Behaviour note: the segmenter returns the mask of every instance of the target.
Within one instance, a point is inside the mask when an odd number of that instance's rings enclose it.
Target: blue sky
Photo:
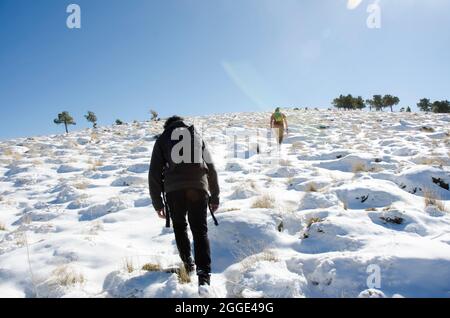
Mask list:
[[[82,116],[90,109],[98,114],[100,125],[108,125],[118,118],[127,121],[147,119],[149,108],[155,108],[163,117],[174,114],[191,115],[270,109],[276,106],[329,107],[332,99],[343,92],[366,97],[379,93],[388,93],[400,96],[401,106],[414,105],[420,98],[449,99],[450,77],[450,0],[380,0],[382,18],[380,30],[366,27],[367,6],[375,0],[365,0],[354,10],[347,9],[347,0],[74,0],[0,0],[0,138],[60,133],[64,130],[52,123],[58,112],[68,110],[77,120],[77,129],[89,126]],[[82,27],[79,31],[66,28],[66,6],[76,2],[82,9]]]

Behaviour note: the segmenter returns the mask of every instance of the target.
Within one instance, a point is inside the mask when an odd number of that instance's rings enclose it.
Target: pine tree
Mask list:
[[[90,111],[88,111],[88,113],[85,117],[87,121],[93,123],[93,128],[97,128],[97,118],[95,114],[96,113],[94,113]]]
[[[154,110],[150,110],[150,114],[152,115],[151,119],[152,121],[156,121],[158,118],[158,113]]]
[[[446,100],[444,101],[436,101],[433,103],[431,108],[434,113],[450,113],[450,102]]]
[[[358,109],[360,110],[366,107],[366,106],[365,102],[361,96],[356,97],[358,98],[353,98],[352,101],[352,105],[353,109]]]
[[[411,112],[411,108],[409,106],[406,108],[406,112],[410,112],[409,113]]]
[[[417,105],[420,110],[424,112],[430,112],[432,109],[432,105],[430,101],[430,99],[424,98],[422,99],[417,104]]]
[[[390,107],[391,112],[393,112],[393,106],[399,104],[400,100],[398,97],[390,95],[385,95],[382,99],[382,107],[387,108],[385,107]]]
[[[75,121],[74,120],[70,114],[66,111],[62,111],[64,112],[58,114],[58,118],[56,119],[54,119],[54,123],[59,125],[60,124],[64,124],[66,133],[68,133],[68,125],[76,125]]]
[[[123,123],[120,119],[116,119],[115,124],[118,125],[123,125]]]
[[[340,108],[347,109],[353,109],[354,107],[354,100],[355,100],[351,94],[347,95],[348,96],[341,95],[337,98],[334,99],[332,103],[334,107],[338,108],[339,110]]]
[[[365,102],[369,105],[370,109],[371,111],[373,107],[377,111],[382,110],[383,108],[383,99],[382,95],[374,95],[372,99],[365,100],[367,101]]]

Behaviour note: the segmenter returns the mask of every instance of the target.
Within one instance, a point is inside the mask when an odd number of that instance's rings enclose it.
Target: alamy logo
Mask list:
[[[381,27],[381,13],[380,0],[374,0],[374,2],[368,5],[367,10],[367,12],[369,15],[366,21],[366,24],[369,29],[380,29]],[[362,2],[362,0],[348,0],[347,5],[348,10],[353,10],[357,8]]]
[[[172,132],[171,139],[173,141],[178,141],[173,147],[171,152],[171,156],[172,160],[175,164],[188,163],[202,163],[204,159],[206,160],[203,155],[203,146],[201,141],[197,138],[191,135],[191,131],[186,128],[177,128]]]
[[[369,16],[367,20],[367,27],[371,29],[380,29],[381,27],[381,9],[379,4],[379,0],[376,0],[376,1],[368,6],[367,11],[369,14]]]
[[[367,287],[371,289],[380,289],[381,287],[381,267],[375,264],[371,264],[367,267],[366,271],[369,275],[366,282],[367,283]]]
[[[70,14],[69,15],[66,20],[66,24],[69,29],[81,29],[81,9],[79,5],[75,4],[71,4],[67,7],[66,12]]]
[[[276,129],[251,129],[243,131],[238,131],[235,129],[231,128],[225,130],[225,134],[220,134],[220,139],[216,136],[214,139],[216,144],[222,144],[224,151],[222,155],[226,158],[231,159],[237,159],[239,158],[246,159],[256,155],[266,163],[273,165],[277,165],[281,159],[280,145],[276,142],[278,133]],[[204,143],[203,132],[188,128],[177,128],[172,131],[171,136],[172,145],[170,154],[173,164],[191,163],[212,163],[212,157]]]

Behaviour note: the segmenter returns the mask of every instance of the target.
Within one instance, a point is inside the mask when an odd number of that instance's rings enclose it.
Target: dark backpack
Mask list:
[[[166,145],[164,148],[164,156],[167,162],[166,166],[167,172],[172,173],[174,172],[181,173],[189,171],[191,175],[196,173],[203,174],[208,170],[203,157],[204,144],[202,138],[195,129],[194,126],[189,126],[185,125],[180,127],[176,127],[167,131],[166,141]],[[189,138],[190,140],[184,142],[184,138]],[[175,131],[180,128],[179,132]],[[174,136],[174,140],[172,140],[172,136]],[[187,151],[191,153],[184,153]]]

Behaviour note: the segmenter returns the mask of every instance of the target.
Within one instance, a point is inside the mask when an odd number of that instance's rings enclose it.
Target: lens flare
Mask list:
[[[354,10],[355,9],[361,4],[362,0],[348,0],[347,4],[347,8],[350,10]]]

